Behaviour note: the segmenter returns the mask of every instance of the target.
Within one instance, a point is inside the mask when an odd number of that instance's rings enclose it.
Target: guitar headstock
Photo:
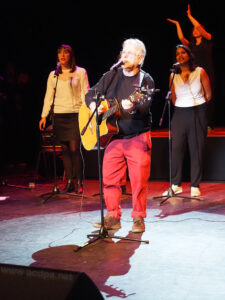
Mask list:
[[[153,98],[149,95],[144,93],[138,88],[129,96],[129,100],[134,103],[137,103],[142,104],[147,101],[149,101]]]

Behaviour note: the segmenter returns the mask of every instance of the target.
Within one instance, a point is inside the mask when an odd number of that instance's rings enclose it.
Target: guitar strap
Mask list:
[[[139,74],[138,78],[139,77],[138,79],[137,86],[140,87],[142,86],[142,82],[144,78],[145,74],[146,73],[142,70],[140,70]]]
[[[137,87],[141,87],[142,85],[143,80],[145,76],[146,72],[142,70],[141,69],[137,77],[135,84]],[[121,82],[120,77],[117,83],[115,90],[114,88],[114,93],[113,97],[116,98],[117,91]],[[122,73],[122,72],[118,75],[121,77],[123,76]]]
[[[140,70],[139,75],[139,82],[137,83],[139,87],[141,87],[143,82],[143,80],[145,76],[145,74],[147,73],[142,70]],[[149,115],[149,119],[151,125],[152,123],[152,114],[150,110],[150,105],[149,107],[149,112],[148,110]]]

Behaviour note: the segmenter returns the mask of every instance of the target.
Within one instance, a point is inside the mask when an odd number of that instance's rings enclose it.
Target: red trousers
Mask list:
[[[133,207],[131,216],[132,218],[136,216],[146,217],[147,195],[147,185],[150,174],[151,139],[150,135],[150,131],[149,131],[129,139],[118,139],[111,142],[105,150],[103,161],[103,188],[105,201],[107,209],[107,213],[111,215],[115,218],[119,219],[121,215],[120,200],[121,194],[121,190],[120,186],[124,179],[127,167],[128,169],[132,192],[132,201]]]

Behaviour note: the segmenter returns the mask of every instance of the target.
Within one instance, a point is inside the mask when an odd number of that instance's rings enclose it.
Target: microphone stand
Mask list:
[[[56,162],[56,140],[55,127],[54,108],[55,98],[58,81],[59,73],[57,68],[56,72],[55,70],[56,82],[54,90],[53,100],[51,105],[50,114],[50,120],[52,121],[53,133],[53,170],[54,182],[54,186],[52,192],[45,193],[39,196],[44,199],[40,202],[44,203],[48,202],[46,201],[48,200],[55,195],[60,194],[67,194],[72,196],[83,197],[84,197],[83,195],[71,193],[64,193],[60,192],[59,188],[57,185],[57,181]],[[48,196],[47,197],[47,198],[44,197]]]
[[[96,133],[97,139],[98,161],[98,165],[99,183],[100,197],[101,219],[101,226],[98,233],[94,233],[86,235],[89,239],[88,241],[74,250],[74,252],[77,252],[87,246],[99,240],[99,239],[112,238],[131,241],[142,242],[149,244],[149,240],[144,240],[134,239],[118,236],[111,236],[109,235],[107,230],[104,225],[104,216],[103,197],[102,170],[101,164],[100,145],[100,133],[99,126],[101,122],[101,118],[99,118],[98,113],[98,108],[102,100],[102,98],[99,93],[97,93],[96,98],[96,107],[89,119],[86,125],[83,129],[81,133],[82,134],[84,134],[86,130],[88,125],[95,114],[96,116]],[[106,90],[107,90],[111,83],[116,73],[115,71],[115,73]],[[117,70],[117,68],[113,70]]]
[[[183,196],[178,196],[177,193],[176,195],[172,189],[172,153],[171,149],[172,149],[171,129],[171,94],[172,94],[171,90],[174,79],[174,77],[176,73],[176,68],[173,69],[171,69],[172,73],[172,77],[168,93],[167,94],[165,100],[166,100],[165,103],[160,121],[159,126],[161,126],[163,121],[164,115],[167,107],[168,105],[168,126],[169,154],[169,180],[170,186],[168,190],[168,194],[164,196],[163,195],[154,197],[152,198],[153,200],[160,199],[164,199],[160,202],[160,206],[166,202],[169,199],[173,197],[186,199],[190,199],[202,201],[202,199],[194,197],[195,198]]]
[[[57,72],[55,72],[56,80],[55,88],[54,89],[53,100],[51,105],[50,114],[50,120],[52,121],[53,135],[53,168],[54,184],[53,191],[48,193],[45,193],[39,196],[43,199],[46,195],[47,197],[47,198],[42,200],[42,203],[44,203],[49,199],[56,194],[59,194],[59,189],[57,185],[57,181],[56,166],[56,155],[55,146],[56,142],[55,129],[54,108],[55,98],[58,81],[59,73]]]

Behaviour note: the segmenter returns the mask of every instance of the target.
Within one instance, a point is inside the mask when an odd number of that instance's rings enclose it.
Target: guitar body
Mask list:
[[[101,125],[100,123],[99,128],[100,146],[105,148],[115,134],[116,135],[119,131],[117,120],[120,113],[120,106],[116,99],[110,99],[108,100],[101,101],[101,106],[102,104],[104,108],[103,113],[98,117],[101,121]],[[80,109],[78,118],[79,122],[79,128],[81,136],[81,140],[83,145],[86,150],[90,150],[94,148],[97,144],[96,121],[96,116],[94,115],[88,125],[87,124],[92,114],[91,110],[83,103]],[[151,97],[142,93],[138,90],[135,90],[134,93],[129,96],[128,100],[134,103],[143,103],[146,101],[150,101]],[[86,125],[87,127],[85,131]]]
[[[82,106],[80,107],[78,119],[79,121],[79,128],[81,135],[81,140],[83,145],[86,150],[90,150],[94,148],[97,144],[96,121],[96,116],[94,115],[87,128],[82,136],[82,132],[84,128],[88,122],[93,112],[85,105],[87,104],[82,104]],[[117,124],[117,119],[118,118],[114,117],[119,115],[116,105],[118,105],[116,100],[109,101],[105,100],[100,103],[104,106],[105,113],[113,106],[117,112],[114,115],[107,118],[104,112],[101,123],[99,126],[100,146],[105,148],[114,135],[118,133],[119,130]],[[98,117],[101,118],[101,116]]]

